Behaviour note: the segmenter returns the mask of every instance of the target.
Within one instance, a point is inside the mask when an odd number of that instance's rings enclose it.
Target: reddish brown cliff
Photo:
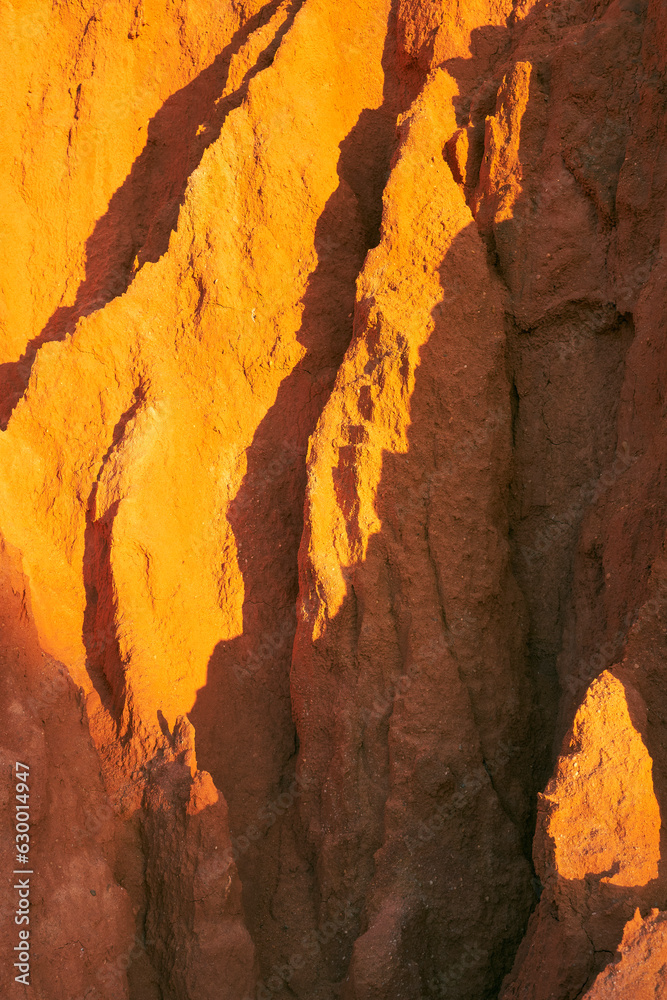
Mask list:
[[[302,1000],[563,1000],[661,996],[667,900],[661,811],[667,806],[665,657],[667,276],[662,246],[667,198],[667,13],[660,0],[386,0],[187,3],[155,0],[46,4],[5,4],[3,107],[3,248],[0,252],[0,482],[3,801],[8,811],[0,851],[7,880],[0,947],[9,1000],[26,992],[13,978],[16,761],[30,765],[31,994],[39,1000],[247,1000],[292,994]]]

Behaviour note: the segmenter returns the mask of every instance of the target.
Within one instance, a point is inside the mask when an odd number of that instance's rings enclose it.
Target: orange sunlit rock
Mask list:
[[[574,996],[597,970],[600,956],[613,953],[634,905],[660,898],[665,880],[661,873],[661,815],[653,780],[653,763],[647,749],[648,721],[646,704],[627,671],[604,671],[591,685],[568,732],[553,777],[538,802],[538,820],[533,852],[537,874],[543,885],[543,894],[529,924],[528,933],[502,995],[504,1000],[555,995],[562,997]],[[598,981],[617,982],[603,973]],[[645,976],[650,982],[657,969]]]
[[[657,996],[663,995],[667,989],[667,962],[666,915],[654,909],[644,920],[638,909],[633,919],[626,924],[615,960],[597,978],[593,986],[585,995],[585,1000],[610,1000],[617,997],[631,997],[635,1000],[653,1000]]]
[[[667,439],[665,435],[667,274],[667,8],[659,0],[367,0],[30,0],[3,4],[0,166],[0,689],[4,875],[13,871],[17,760],[30,758],[31,994],[36,1000],[258,1000],[289,993],[300,1000],[568,1000],[661,995],[667,852],[667,687],[664,668],[667,621]],[[2,900],[2,969],[9,969],[16,942],[12,894]],[[0,993],[19,1000],[26,988],[8,976]]]
[[[544,834],[553,842],[553,866],[562,879],[582,880],[591,875],[601,876],[601,883],[622,886],[642,886],[657,877],[660,858],[660,811],[653,787],[652,762],[641,735],[646,729],[646,706],[633,687],[606,670],[591,686],[575,718],[569,743],[559,761],[556,771],[541,800],[545,816]]]

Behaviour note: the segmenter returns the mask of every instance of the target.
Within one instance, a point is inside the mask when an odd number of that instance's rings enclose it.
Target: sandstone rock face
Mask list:
[[[7,996],[20,996],[26,986],[13,983],[20,930],[30,930],[31,984],[37,997],[76,997],[89,995],[92,986],[120,1000],[128,997],[127,960],[132,953],[139,982],[146,979],[145,950],[142,940],[134,941],[134,919],[131,895],[123,885],[123,837],[132,836],[131,828],[124,834],[115,828],[114,815],[77,691],[65,667],[43,654],[31,622],[29,587],[21,572],[19,555],[3,544],[0,569],[2,648],[2,798],[5,815],[1,853],[4,876],[2,904],[2,954]],[[17,817],[25,821],[24,805],[29,815],[30,866],[20,864],[15,829]],[[29,766],[28,801],[20,801],[17,814],[15,771],[16,761]],[[22,918],[19,890],[27,882],[29,896],[28,922]]]
[[[630,677],[622,671],[605,671],[591,685],[568,733],[553,778],[539,799],[537,829],[534,846],[535,868],[544,888],[538,908],[533,912],[516,971],[501,995],[505,997],[578,996],[594,967],[605,964],[614,952],[636,902],[648,906],[665,892],[661,875],[660,810],[654,789],[652,760],[642,736],[647,730],[647,708]]]
[[[14,878],[16,762],[30,765],[31,831],[30,991],[39,1000],[259,1000],[288,994],[304,1000],[569,1000],[663,994],[667,782],[665,652],[667,617],[666,397],[667,11],[661,0],[272,0],[72,2],[4,4],[3,157],[0,269],[0,566],[2,646],[3,872]],[[11,969],[18,930],[12,888],[3,900],[2,968]],[[24,997],[25,987],[6,976],[8,998]]]
[[[503,297],[462,194],[440,152],[455,126],[452,77],[440,70],[433,75],[402,124],[404,137],[385,192],[382,241],[368,255],[358,283],[354,336],[309,447],[304,534],[301,548],[299,621],[292,665],[292,686],[300,749],[300,772],[308,788],[301,801],[301,820],[316,863],[317,895],[324,901],[342,896],[359,913],[347,995],[357,998],[419,992],[422,974],[453,968],[464,946],[487,952],[489,968],[506,941],[507,928],[522,921],[530,904],[529,871],[521,852],[520,827],[528,808],[518,774],[525,744],[523,722],[532,704],[522,658],[523,602],[509,567],[507,496],[510,473],[510,405],[504,362]],[[450,984],[462,996],[476,996],[489,985],[467,968]],[[465,930],[452,919],[462,893],[473,918]],[[342,939],[331,945],[329,962],[347,963],[349,947]]]
[[[587,1000],[602,1000],[625,995],[641,1000],[664,993],[667,982],[665,966],[665,940],[664,915],[654,909],[646,919],[642,920],[639,910],[625,928],[622,941],[619,947],[618,961],[606,967],[597,979],[592,989],[586,994]]]

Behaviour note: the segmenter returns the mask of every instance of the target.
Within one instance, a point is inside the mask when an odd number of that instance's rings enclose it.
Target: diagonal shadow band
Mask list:
[[[396,121],[416,97],[417,79],[401,86],[397,76],[395,42],[397,6],[394,1],[382,61],[385,78],[381,106],[363,111],[341,145],[337,169],[340,184],[328,200],[315,227],[314,242],[318,263],[308,282],[297,340],[305,349],[304,357],[281,384],[275,401],[258,427],[247,453],[247,472],[227,515],[235,536],[244,589],[242,636],[218,643],[211,655],[207,679],[189,715],[197,734],[198,766],[209,771],[228,802],[232,832],[246,829],[267,797],[278,794],[293,771],[298,742],[291,710],[289,674],[293,636],[296,630],[297,556],[302,534],[306,478],[305,457],[308,441],[331,392],[337,372],[352,337],[356,281],[368,250],[379,243],[383,193],[396,143]],[[281,922],[274,922],[265,911],[265,886],[276,878],[281,823],[277,823],[264,842],[254,843],[238,860],[248,924],[257,946],[269,952],[292,947]]]
[[[208,147],[217,140],[228,114],[243,103],[252,79],[270,64],[304,0],[291,0],[285,18],[233,93],[223,96],[233,58],[238,55],[254,33],[267,24],[285,5],[285,0],[272,0],[237,30],[230,42],[211,64],[190,83],[169,97],[149,123],[146,144],[123,183],[112,196],[105,214],[99,219],[86,243],[86,272],[72,305],[58,307],[39,334],[29,341],[23,354],[18,360],[0,365],[0,429],[5,430],[16,404],[26,391],[34,362],[40,347],[48,342],[61,341],[74,330],[79,319],[92,313],[126,291],[139,268],[146,262],[156,262],[167,250],[171,233],[176,227],[188,180]]]

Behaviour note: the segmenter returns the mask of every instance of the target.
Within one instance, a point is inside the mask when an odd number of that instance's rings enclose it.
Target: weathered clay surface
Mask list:
[[[586,993],[586,1000],[610,1000],[617,997],[630,996],[635,1000],[650,1000],[665,993],[667,986],[667,956],[665,936],[665,915],[655,909],[643,920],[638,910],[632,920],[626,925],[614,962],[607,966],[597,979],[592,989]]]
[[[592,971],[609,960],[637,903],[646,906],[662,898],[665,889],[661,871],[660,810],[654,789],[652,760],[644,741],[647,725],[646,706],[626,671],[604,672],[591,685],[566,738],[555,774],[538,802],[538,821],[534,849],[535,868],[544,888],[538,908],[532,915],[516,973],[502,994],[507,998],[579,996]]]
[[[358,286],[354,337],[309,448],[305,528],[301,554],[300,620],[291,672],[300,750],[300,771],[310,787],[302,800],[301,817],[316,864],[318,898],[348,900],[359,914],[348,995],[367,997],[419,991],[421,970],[451,969],[464,946],[486,951],[490,969],[513,924],[519,932],[531,901],[530,873],[521,852],[519,828],[527,810],[519,760],[525,757],[523,720],[530,709],[530,690],[522,666],[522,600],[509,569],[506,502],[510,471],[510,405],[504,365],[503,297],[462,194],[439,152],[456,125],[451,99],[456,87],[448,72],[436,72],[402,124],[404,138],[386,190],[382,243],[369,253]],[[488,984],[465,968],[451,985],[462,996],[476,996]],[[350,938],[332,943],[330,962],[348,963]],[[452,919],[461,894],[473,916],[465,930]]]
[[[289,994],[305,1000],[564,1000],[660,996],[663,985],[667,784],[665,650],[667,575],[666,389],[667,13],[662,0],[320,0],[37,3],[5,4],[3,113],[0,279],[0,520],[2,559],[3,800],[13,816],[13,761],[30,756],[34,863],[31,988],[37,1000],[251,1000]],[[6,909],[0,943],[9,957],[17,931]],[[14,831],[8,820],[0,853],[9,874]]]
[[[36,996],[61,1000],[86,996],[92,985],[117,1000],[129,997],[125,958],[136,950],[140,980],[145,978],[143,942],[135,942],[131,895],[122,887],[122,864],[114,829],[114,813],[106,794],[97,755],[89,734],[80,696],[64,665],[44,655],[30,620],[30,591],[21,572],[18,557],[3,545],[0,554],[0,627],[2,631],[1,693],[3,725],[0,746],[2,765],[3,838],[0,847],[3,875],[1,952],[6,996],[22,996],[27,988],[13,983],[19,929],[30,929],[31,988]],[[19,864],[15,842],[15,762],[29,765],[30,860],[30,869]],[[18,888],[27,878],[30,892],[29,924],[15,924],[19,903]],[[22,868],[34,875],[11,875]]]

